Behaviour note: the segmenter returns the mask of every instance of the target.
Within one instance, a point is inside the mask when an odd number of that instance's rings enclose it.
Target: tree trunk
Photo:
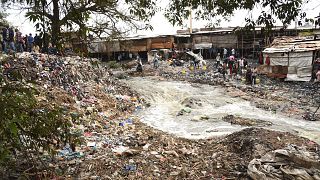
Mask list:
[[[61,27],[60,18],[60,13],[59,0],[54,0],[52,1],[53,3],[53,18],[51,22],[52,34],[52,40],[51,40],[53,45],[58,45],[59,42],[58,42],[60,35],[60,25]]]

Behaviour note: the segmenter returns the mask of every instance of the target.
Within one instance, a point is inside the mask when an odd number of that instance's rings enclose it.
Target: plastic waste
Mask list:
[[[119,126],[125,126],[126,124],[130,124],[128,125],[133,124],[133,120],[130,118],[129,118],[124,121],[119,123]]]
[[[73,151],[70,146],[71,145],[67,144],[66,145],[63,149],[58,152],[58,156],[63,158],[67,160],[71,160],[77,158],[83,157],[83,154],[80,152],[73,152]]]
[[[132,164],[128,164],[130,165],[125,165],[124,170],[127,171],[136,171],[137,170],[137,166]]]

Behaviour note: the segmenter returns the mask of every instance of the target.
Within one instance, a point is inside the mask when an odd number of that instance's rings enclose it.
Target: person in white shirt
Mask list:
[[[223,59],[226,59],[227,58],[227,54],[228,52],[226,48],[224,48]]]
[[[216,57],[216,67],[217,69],[220,64],[221,59],[220,54],[219,52]]]
[[[232,48],[231,53],[234,57],[235,55],[235,50],[236,49]]]
[[[244,62],[243,58],[240,58],[239,61],[239,72],[242,76],[243,66],[244,68]]]
[[[153,65],[154,63],[154,67],[156,70],[159,66],[159,59],[160,57],[157,52],[154,56]]]
[[[316,74],[316,76],[317,80],[315,81],[320,82],[320,70],[319,68]]]

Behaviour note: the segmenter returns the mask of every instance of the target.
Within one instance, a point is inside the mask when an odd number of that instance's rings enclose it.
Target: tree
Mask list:
[[[3,83],[3,78],[0,77],[0,91],[0,104],[2,108],[0,110],[1,121],[0,126],[0,138],[1,142],[0,149],[0,176],[6,179],[5,177],[10,176],[10,171],[19,171],[31,168],[37,172],[44,167],[36,166],[39,162],[43,163],[41,153],[45,151],[50,153],[51,155],[55,154],[56,146],[60,145],[64,142],[69,143],[73,142],[71,140],[72,135],[70,130],[71,124],[66,117],[66,115],[62,108],[41,104],[37,101],[35,96],[38,92],[34,89],[23,84],[9,82]]]
[[[276,19],[280,19],[284,26],[286,26],[300,14],[300,8],[302,4],[302,0],[171,0],[165,14],[171,23],[176,24],[182,25],[184,19],[188,18],[192,9],[196,16],[196,19],[203,19],[207,20],[218,19],[226,19],[232,15],[237,10],[241,9],[251,11],[256,7],[261,7],[261,12],[255,17],[251,16],[251,17],[246,18],[247,25],[255,26],[256,25],[264,25],[267,29],[271,29],[274,24]],[[254,18],[259,17],[256,19]]]
[[[58,40],[62,38],[60,36],[62,30],[78,31],[83,36],[87,35],[87,32],[92,32],[100,36],[104,34],[107,35],[120,34],[132,29],[132,28],[139,29],[150,27],[147,24],[143,25],[138,22],[146,22],[155,12],[155,1],[151,0],[125,0],[123,1],[115,0],[39,0],[1,0],[1,2],[11,8],[11,5],[22,4],[22,7],[28,11],[26,14],[27,18],[36,24],[38,30],[46,28],[51,34],[53,44],[57,44]],[[90,24],[90,20],[95,22]],[[131,27],[128,29],[123,27]]]
[[[157,11],[156,4],[157,0],[52,0],[48,1],[42,0],[0,0],[4,3],[25,3],[28,7],[27,17],[34,22],[38,22],[37,26],[40,27],[42,21],[46,21],[48,29],[52,32],[53,42],[56,43],[62,29],[78,29],[81,34],[86,35],[88,31],[98,35],[109,34],[111,37],[133,29],[124,29],[127,25],[136,29],[142,28],[138,22],[145,22],[145,27],[149,27],[147,23],[149,19]],[[302,0],[172,0],[168,1],[169,5],[165,9],[165,15],[173,25],[182,25],[184,19],[188,18],[191,12],[195,12],[196,19],[213,20],[217,22],[221,19],[226,19],[232,15],[237,10],[241,9],[250,11],[257,7],[261,9],[260,14],[246,18],[247,25],[252,26],[261,25],[266,26],[266,29],[271,29],[277,19],[281,20],[285,28],[290,23],[301,13],[300,8],[302,4]],[[43,27],[46,25],[44,22]]]

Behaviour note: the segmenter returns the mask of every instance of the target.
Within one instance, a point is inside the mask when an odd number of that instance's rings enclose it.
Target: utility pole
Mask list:
[[[244,57],[244,53],[243,40],[243,30],[241,30],[241,34],[242,42],[241,40],[242,44],[242,57]]]
[[[44,16],[45,12],[45,5],[46,1],[44,0],[42,0],[42,19],[43,33],[43,41],[42,39],[43,43],[42,42],[43,46],[42,49],[46,51],[46,46],[45,48],[46,44],[46,37],[45,24],[45,20]]]
[[[189,33],[192,34],[192,7],[190,4],[190,8],[189,12],[190,10],[189,21],[190,21],[189,24],[190,22],[189,27]]]
[[[320,28],[320,13],[319,11],[319,16],[315,17],[316,21],[315,19],[315,31],[316,29],[318,24]],[[314,40],[318,39],[317,38],[317,36],[315,33],[314,35]]]
[[[253,61],[255,58],[255,26],[253,29],[253,38],[254,36],[253,45]]]

